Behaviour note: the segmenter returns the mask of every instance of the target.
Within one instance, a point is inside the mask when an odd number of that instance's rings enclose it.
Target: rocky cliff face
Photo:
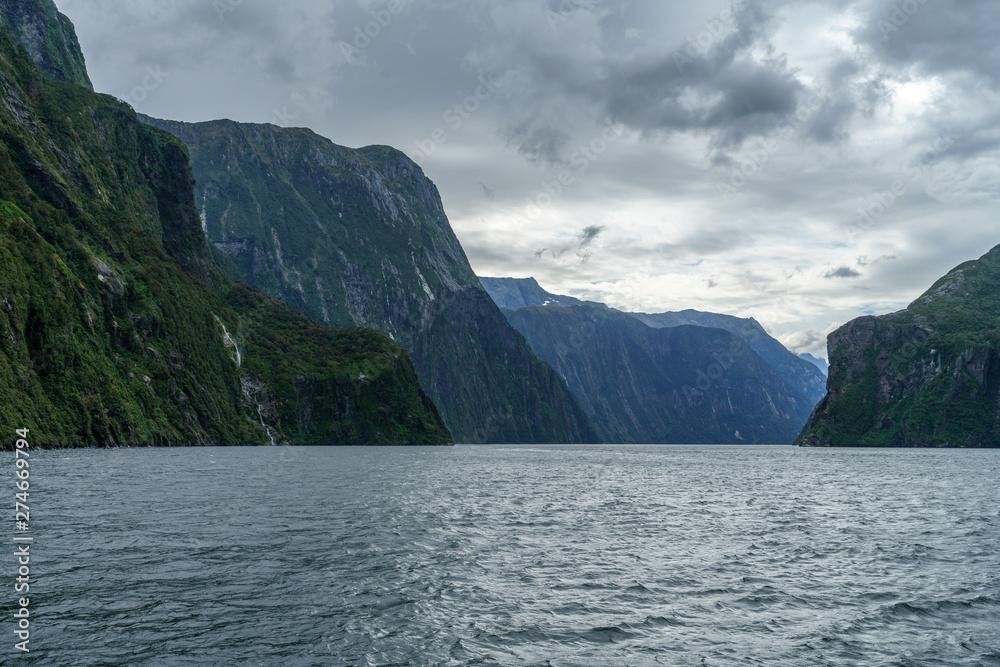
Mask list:
[[[72,22],[58,11],[52,0],[0,0],[0,23],[16,37],[47,76],[63,81],[74,83],[93,89],[86,70],[84,58]]]
[[[944,277],[905,310],[881,317],[866,317],[854,320],[832,334],[827,342],[830,356],[828,394],[813,413],[798,442],[805,446],[1000,447],[1000,305],[995,297],[1000,286],[1000,246],[977,261],[966,263]]]
[[[778,341],[769,335],[756,320],[691,310],[651,314],[643,313],[626,313],[653,328],[667,328],[687,325],[723,329],[744,340],[754,351],[780,374],[783,379],[804,395],[807,401],[814,405],[820,401],[825,394],[825,374],[814,365],[790,352]],[[550,293],[541,288],[534,278],[521,279],[507,278],[480,278],[482,284],[496,303],[503,309],[516,309],[528,306],[562,306],[585,305],[603,309],[609,308],[603,304]]]
[[[652,328],[625,313],[588,306],[556,307],[533,306],[504,311],[514,327],[523,333],[534,350],[563,376],[604,439],[610,443],[681,444],[791,444],[813,405],[739,338],[723,330],[691,326]]]
[[[457,439],[466,442],[591,442],[597,437],[569,390],[510,327],[483,290],[449,224],[436,187],[407,156],[384,145],[355,149],[340,147],[310,131],[221,121],[189,124],[145,118],[147,122],[174,134],[188,146],[194,168],[197,200],[203,228],[216,247],[227,255],[247,283],[330,327],[365,326],[385,332],[411,352],[416,371]]]
[[[185,148],[172,136],[141,123],[127,105],[77,85],[47,78],[7,28],[0,26],[0,259],[0,418],[6,424],[31,429],[39,446],[84,446],[268,443],[446,443],[452,440],[432,403],[422,391],[405,351],[384,335],[371,331],[332,331],[243,286],[234,286],[216,266],[198,220]]]

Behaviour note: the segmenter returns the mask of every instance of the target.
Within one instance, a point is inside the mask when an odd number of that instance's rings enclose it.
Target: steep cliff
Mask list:
[[[812,404],[739,338],[721,329],[688,326],[655,329],[624,313],[590,306],[555,307],[530,306],[504,312],[515,328],[523,333],[534,350],[558,370],[578,398],[603,439],[610,443],[725,444],[791,444],[809,414]]]
[[[745,341],[754,351],[780,374],[783,379],[804,395],[806,401],[814,405],[825,396],[825,375],[815,365],[797,356],[768,334],[756,320],[692,310],[651,314],[643,313],[626,313],[653,328],[667,328],[688,325],[721,329],[729,332]],[[609,308],[604,304],[550,293],[541,288],[534,278],[521,279],[507,278],[480,278],[482,284],[496,303],[503,309],[516,309],[527,306],[563,306],[586,305],[602,309]]]
[[[30,428],[38,446],[218,444],[284,442],[307,443],[443,443],[452,441],[433,405],[422,392],[405,351],[382,334],[363,331],[332,331],[229,280],[216,266],[200,226],[185,147],[173,137],[139,122],[129,106],[78,85],[46,78],[31,57],[46,63],[46,53],[28,53],[5,27],[0,26],[0,254],[4,268],[0,275],[0,419],[7,428]]]
[[[832,334],[827,341],[830,359],[828,394],[814,411],[798,442],[804,446],[1000,447],[1000,303],[996,297],[1000,287],[1000,246],[979,259],[962,265],[937,282],[905,310],[884,316],[857,318]]]
[[[653,314],[641,313],[631,313],[635,317],[652,327],[668,327],[690,325],[717,328],[728,331],[745,341],[791,385],[800,391],[813,406],[825,395],[825,375],[813,364],[795,355],[774,338],[753,318],[740,318],[728,315],[689,310]]]
[[[222,121],[192,124],[143,118],[147,122],[179,137],[190,150],[196,181],[196,195],[204,230],[218,249],[227,254],[247,283],[330,327],[364,326],[388,333],[412,354],[414,367],[456,438],[465,442],[592,442],[598,436],[556,373],[533,354],[521,336],[512,330],[480,285],[446,217],[437,188],[405,154],[385,146],[351,149],[338,146],[308,130]]]
[[[0,25],[5,27],[16,37],[47,76],[63,81],[72,82],[93,89],[86,70],[84,58],[72,22],[58,11],[52,0],[0,0]]]

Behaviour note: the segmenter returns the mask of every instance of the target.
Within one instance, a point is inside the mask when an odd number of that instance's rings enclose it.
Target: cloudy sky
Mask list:
[[[449,218],[479,276],[534,276],[549,291],[604,301],[618,308],[651,312],[691,308],[755,317],[791,348],[825,356],[825,333],[855,316],[888,312],[905,306],[951,268],[1000,244],[1000,86],[1000,4],[993,0],[702,0],[325,0],[56,0],[75,23],[95,87],[157,117],[188,121],[222,118],[308,127],[342,145],[390,144],[410,154],[439,186]]]

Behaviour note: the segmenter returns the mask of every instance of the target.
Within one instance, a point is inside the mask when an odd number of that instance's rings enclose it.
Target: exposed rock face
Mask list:
[[[78,84],[92,90],[92,85],[86,70],[84,58],[72,22],[58,11],[52,0],[0,0],[0,25],[6,26],[20,42],[46,75],[59,80]]]
[[[963,265],[943,278],[904,311],[879,317],[862,317],[847,324],[829,336],[830,371],[827,396],[816,408],[798,442],[805,446],[1000,447],[1000,308],[995,297],[1000,286],[1000,248],[996,248],[979,260]]]
[[[436,187],[407,156],[391,148],[378,145],[355,150],[338,146],[308,130],[222,121],[189,124],[143,118],[147,122],[174,134],[187,145],[192,159],[201,221],[214,246],[227,255],[247,283],[330,327],[369,327],[385,332],[411,352],[415,369],[457,439],[466,442],[592,442],[598,438],[572,395],[551,368],[535,356],[484,292],[449,224]]]
[[[514,327],[523,333],[534,350],[564,377],[604,439],[609,443],[657,444],[791,444],[813,405],[740,339],[724,330],[691,326],[652,328],[628,315],[611,309],[586,306],[558,307],[531,306],[504,311]]]
[[[364,330],[333,331],[242,285],[233,286],[214,262],[197,213],[185,149],[175,137],[140,122],[127,104],[45,76],[6,27],[0,28],[0,255],[0,421],[30,429],[38,446],[119,446],[269,443],[282,441],[306,444],[447,444],[453,440],[412,369],[407,353],[382,333]]]

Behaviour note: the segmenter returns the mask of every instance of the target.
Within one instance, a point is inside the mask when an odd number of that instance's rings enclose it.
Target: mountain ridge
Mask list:
[[[651,327],[662,328],[689,325],[723,329],[744,340],[788,382],[804,395],[815,406],[825,395],[825,375],[813,364],[795,355],[767,333],[765,329],[753,318],[743,318],[688,309],[683,311],[660,313],[625,313]],[[517,308],[526,306],[587,305],[607,309],[605,304],[597,302],[585,302],[575,298],[553,294],[542,289],[534,278],[521,279],[507,278],[481,278],[480,281],[498,304],[505,308]]]
[[[515,328],[524,334],[534,350],[564,377],[606,442],[620,444],[791,444],[808,416],[813,405],[739,337],[721,329],[685,325],[656,329],[623,312],[585,305],[557,306],[528,306],[503,311]]]
[[[364,326],[385,332],[409,351],[418,375],[455,437],[464,442],[565,443],[598,441],[596,432],[559,376],[530,350],[483,289],[449,223],[437,188],[405,154],[386,146],[349,149],[305,129],[217,121],[185,123],[141,117],[146,122],[181,138],[191,155],[198,207],[203,229],[216,248],[224,252],[244,281],[327,326]]]
[[[336,331],[323,328],[282,305],[233,282],[219,268],[201,230],[191,187],[193,181],[185,147],[171,135],[141,123],[128,105],[78,84],[47,77],[5,23],[0,28],[0,140],[0,252],[5,268],[0,277],[0,420],[37,433],[37,446],[121,446],[290,443],[301,444],[450,444],[453,440],[414,373],[406,352],[381,333],[360,330]]]

